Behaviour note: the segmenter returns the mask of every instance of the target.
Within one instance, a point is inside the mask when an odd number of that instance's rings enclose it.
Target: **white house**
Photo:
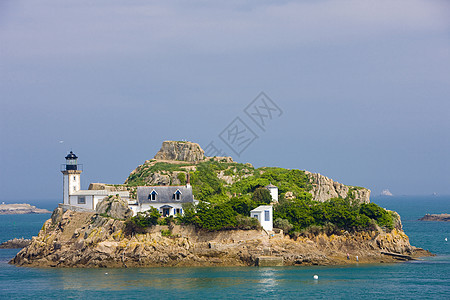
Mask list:
[[[137,201],[133,204],[128,205],[133,211],[135,215],[137,212],[149,210],[152,207],[156,208],[163,217],[179,214],[183,214],[182,203],[192,203],[197,204],[198,202],[193,198],[192,188],[188,182],[185,186],[143,186],[137,187]]]
[[[273,202],[277,203],[278,201],[278,187],[274,185],[273,186],[270,182],[270,184],[264,187],[267,189],[268,189],[271,195],[272,199]]]
[[[259,219],[258,220],[263,228],[267,231],[272,231],[273,229],[273,207],[270,205],[262,205],[250,211],[250,216],[254,218]]]
[[[112,195],[118,195],[125,200],[129,200],[130,196],[128,191],[119,191],[97,190],[81,190],[80,176],[82,172],[81,167],[83,166],[77,164],[78,157],[71,151],[65,158],[67,163],[62,165],[61,171],[63,175],[63,203],[60,205],[65,209],[77,210],[94,211],[98,202],[102,201],[106,197]]]

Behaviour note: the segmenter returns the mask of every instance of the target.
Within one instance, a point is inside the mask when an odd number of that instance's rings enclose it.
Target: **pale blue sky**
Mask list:
[[[0,5],[0,200],[59,199],[62,194],[62,176],[58,168],[71,148],[84,164],[83,189],[91,182],[122,183],[136,166],[153,157],[164,140],[188,140],[200,143],[204,148],[212,140],[220,141],[217,135],[237,116],[254,129],[259,138],[234,160],[261,166],[277,166],[318,172],[346,184],[369,187],[375,195],[388,188],[395,194],[450,194],[449,155],[450,139],[450,5],[448,1],[192,1],[4,1]],[[242,111],[262,90],[284,111],[281,116],[272,120],[263,133]],[[232,154],[222,143],[223,150]]]

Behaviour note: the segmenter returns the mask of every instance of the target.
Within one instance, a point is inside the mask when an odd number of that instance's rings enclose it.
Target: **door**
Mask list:
[[[162,216],[165,217],[169,216],[170,212],[170,208],[163,208],[162,211],[163,212]]]

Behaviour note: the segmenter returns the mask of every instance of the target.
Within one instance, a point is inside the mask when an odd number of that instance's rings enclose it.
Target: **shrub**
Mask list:
[[[284,219],[279,218],[275,219],[273,224],[275,228],[278,228],[283,230],[283,232],[287,234],[293,227],[293,226],[289,221],[285,219]]]
[[[145,233],[147,228],[157,224],[160,214],[156,208],[151,207],[151,209],[144,212],[140,212],[135,216],[131,218],[125,222],[125,233],[129,235],[136,233]]]
[[[183,172],[179,173],[177,175],[178,180],[180,181],[181,185],[185,185],[186,183],[186,174]]]
[[[254,191],[252,198],[255,203],[262,204],[269,204],[272,202],[272,198],[270,192],[265,188],[260,188],[262,187],[258,188]]]
[[[251,199],[247,196],[244,196],[240,197],[235,197],[231,198],[231,200],[227,202],[234,211],[238,214],[240,214],[244,216],[248,216],[249,215],[251,210],[252,210],[258,206],[258,204],[256,203]]]
[[[228,229],[235,228],[237,223],[236,218],[236,214],[230,206],[226,204],[220,204],[212,205],[204,202],[200,202],[197,206],[197,217],[199,218],[194,218],[194,223],[199,227],[209,230],[215,230]]]
[[[164,236],[168,237],[172,236],[172,234],[171,230],[167,229],[169,230],[163,230],[165,229],[161,230],[161,235]]]
[[[258,220],[256,218],[248,217],[250,216],[237,215],[236,218],[236,228],[239,229],[245,230],[260,229],[261,227]]]
[[[394,220],[393,215],[383,208],[374,203],[370,203],[366,204],[362,204],[360,208],[360,213],[365,215],[370,218],[376,221],[376,222],[379,226],[389,228],[387,229],[392,230],[394,227]]]

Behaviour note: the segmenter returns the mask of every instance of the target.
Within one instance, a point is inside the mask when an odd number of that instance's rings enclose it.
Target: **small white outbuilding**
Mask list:
[[[263,228],[267,231],[272,231],[273,229],[273,207],[269,205],[263,205],[251,210],[250,215],[252,217],[258,219],[258,220]]]

